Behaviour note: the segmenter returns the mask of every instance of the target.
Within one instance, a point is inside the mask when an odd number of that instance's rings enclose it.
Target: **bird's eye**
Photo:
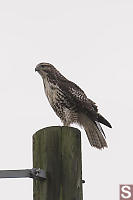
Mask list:
[[[46,67],[46,66],[42,64],[42,65],[39,66],[43,69],[47,68]]]
[[[44,65],[43,68],[42,68],[44,72],[48,73],[48,70]]]

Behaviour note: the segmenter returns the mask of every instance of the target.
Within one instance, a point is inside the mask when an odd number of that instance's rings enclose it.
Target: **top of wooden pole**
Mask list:
[[[78,134],[79,134],[79,137],[81,133],[79,129],[74,127],[62,126],[49,126],[47,127],[39,129],[41,130],[35,131],[37,132],[33,134],[33,136],[34,138],[34,135],[39,134],[40,134],[44,131],[47,130],[45,131],[49,131],[51,129],[61,129],[65,130],[63,129],[69,130],[73,130],[73,133]]]
[[[64,127],[58,126],[44,128],[36,132],[33,136],[33,167],[43,169],[46,173],[47,179],[43,182],[36,180],[34,182],[33,195],[34,193],[34,200],[82,200],[82,174],[81,151],[81,136],[80,132],[77,128],[62,126]]]

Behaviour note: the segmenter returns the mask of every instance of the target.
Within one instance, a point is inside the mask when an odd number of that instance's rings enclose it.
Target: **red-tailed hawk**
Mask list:
[[[100,124],[101,123],[111,128],[111,126],[109,122],[99,113],[96,105],[92,100],[88,99],[86,95],[83,90],[74,83],[65,78],[54,66],[48,63],[41,63],[36,66],[35,71],[37,71],[41,76],[43,80],[45,92],[50,104],[57,115],[61,120],[62,121],[64,126],[68,126],[73,123],[77,123],[81,126],[83,127],[87,134],[91,146],[101,149],[108,146],[105,140],[105,135],[102,128]]]

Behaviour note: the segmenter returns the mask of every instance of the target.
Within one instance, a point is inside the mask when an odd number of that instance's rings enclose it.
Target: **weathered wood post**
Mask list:
[[[33,189],[33,196],[34,200],[83,200],[82,193],[82,175],[81,152],[81,137],[79,129],[68,127],[49,127],[40,130],[33,135],[33,168],[40,168],[45,170],[47,178],[45,181],[34,180]]]

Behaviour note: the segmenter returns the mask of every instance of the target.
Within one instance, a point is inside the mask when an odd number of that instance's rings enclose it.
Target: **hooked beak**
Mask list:
[[[37,71],[40,71],[40,65],[37,65],[35,69],[35,73]]]

